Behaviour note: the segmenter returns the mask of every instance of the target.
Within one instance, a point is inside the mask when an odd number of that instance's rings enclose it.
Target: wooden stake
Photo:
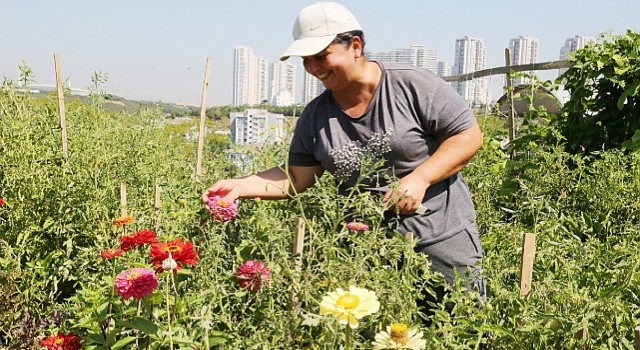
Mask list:
[[[640,326],[634,329],[634,337],[635,335],[634,342],[634,349],[636,350],[640,350]]]
[[[201,108],[200,117],[199,136],[197,153],[197,157],[196,176],[198,180],[202,174],[202,169],[203,153],[205,130],[206,108],[207,95],[208,91],[209,80],[211,65],[211,57],[207,57],[205,76],[202,93]]]
[[[305,226],[305,221],[301,218],[297,218],[297,226],[296,231],[293,248],[293,253],[296,258],[296,269],[299,270],[301,269],[302,259],[303,248],[304,244]]]
[[[412,232],[406,232],[405,237],[409,242],[413,242],[414,238],[414,233]]]
[[[156,185],[155,190],[155,194],[154,205],[156,220],[156,230],[157,232],[160,224],[161,214],[161,207],[162,209],[161,200],[161,194],[162,190],[160,186],[161,185]]]
[[[60,122],[62,142],[62,149],[64,160],[65,167],[68,167],[68,152],[67,137],[66,118],[65,111],[64,94],[64,90],[62,82],[62,76],[61,69],[60,56],[57,52],[54,55],[54,60],[56,77],[58,98],[60,115]]]
[[[126,183],[122,182],[121,184],[120,191],[120,216],[125,217],[123,216],[127,216],[127,196]]]
[[[527,298],[532,288],[532,282],[533,270],[535,251],[535,234],[525,233],[523,237],[522,254],[521,264],[520,287],[520,295],[525,298]]]

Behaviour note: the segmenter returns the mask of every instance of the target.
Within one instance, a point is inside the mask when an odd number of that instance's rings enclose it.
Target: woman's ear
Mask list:
[[[352,39],[351,45],[354,51],[356,59],[361,57],[364,56],[362,42],[361,38],[358,36],[354,36]]]

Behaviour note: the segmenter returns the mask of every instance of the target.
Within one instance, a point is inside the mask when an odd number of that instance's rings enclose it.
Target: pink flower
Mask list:
[[[270,269],[262,262],[254,260],[245,261],[241,266],[239,266],[236,272],[237,282],[242,288],[255,292],[261,289],[262,285],[268,282],[270,275]]]
[[[365,224],[357,222],[350,222],[346,224],[346,226],[347,228],[355,232],[366,231],[369,229],[369,226]]]
[[[2,197],[0,197],[0,208],[4,206],[5,204],[4,198]]]
[[[124,271],[117,276],[115,284],[115,288],[123,299],[128,299],[133,298],[140,300],[152,293],[157,288],[159,284],[156,274],[152,269],[146,268],[134,268],[129,270]]]
[[[234,202],[228,201],[217,195],[209,198],[208,206],[213,220],[221,222],[225,222],[230,221],[236,217],[238,212],[237,206]]]

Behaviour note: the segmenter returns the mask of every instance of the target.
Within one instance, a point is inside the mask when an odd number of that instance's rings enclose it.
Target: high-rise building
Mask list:
[[[296,82],[296,68],[294,64],[278,61],[271,65],[270,72],[271,79],[270,100],[270,104],[277,106],[289,106],[295,104]]]
[[[316,97],[320,95],[325,89],[324,85],[321,81],[305,71],[303,78],[303,96],[302,100],[304,104],[307,104]]]
[[[243,112],[234,112],[230,113],[231,141],[236,144],[240,144],[244,145],[249,144],[272,143],[284,140],[284,115],[271,113],[265,110],[257,109],[247,109]]]
[[[437,75],[441,77],[450,76],[452,73],[452,68],[449,62],[443,61],[439,61],[437,65],[438,69],[437,70]]]
[[[452,71],[453,75],[461,75],[485,69],[486,67],[486,50],[483,39],[465,36],[465,38],[457,39],[455,45],[455,52],[453,69]],[[487,91],[487,82],[485,78],[474,78],[476,79],[459,82],[453,82],[452,85],[457,92],[471,105],[486,104],[489,100],[489,95]]]
[[[412,45],[408,48],[396,49],[386,52],[366,52],[367,59],[388,63],[403,63],[427,69],[436,74],[438,73],[438,50],[424,47],[423,45]]]
[[[539,54],[539,40],[536,38],[522,36],[510,39],[509,46],[511,57],[511,65],[519,65],[537,63]],[[519,77],[513,80],[513,85],[529,84],[530,79],[523,77]],[[534,71],[528,71],[528,75],[535,75]]]
[[[248,105],[256,105],[268,100],[268,92],[269,88],[268,79],[268,65],[266,59],[260,56],[256,56],[251,48],[244,46],[237,46],[234,51],[234,73],[232,102],[233,106]]]
[[[596,42],[596,38],[579,35],[575,35],[575,36],[571,38],[566,38],[564,46],[560,50],[559,60],[568,60],[571,53],[583,48],[587,45],[591,44]],[[560,68],[559,71],[559,76],[566,72],[567,68]]]

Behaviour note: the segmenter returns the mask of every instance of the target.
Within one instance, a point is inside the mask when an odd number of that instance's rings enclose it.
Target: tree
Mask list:
[[[572,66],[559,79],[564,79],[565,89],[570,93],[570,97],[561,110],[562,117],[558,119],[560,131],[567,141],[568,151],[575,153],[586,151],[603,150],[620,147],[629,142],[640,127],[640,34],[628,30],[625,35],[602,35],[601,42],[587,46],[574,54],[570,59]]]
[[[22,59],[22,63],[19,67],[20,71],[20,82],[22,87],[26,89],[28,84],[36,82],[34,73],[32,69],[28,66],[27,66],[25,61],[23,60]]]

